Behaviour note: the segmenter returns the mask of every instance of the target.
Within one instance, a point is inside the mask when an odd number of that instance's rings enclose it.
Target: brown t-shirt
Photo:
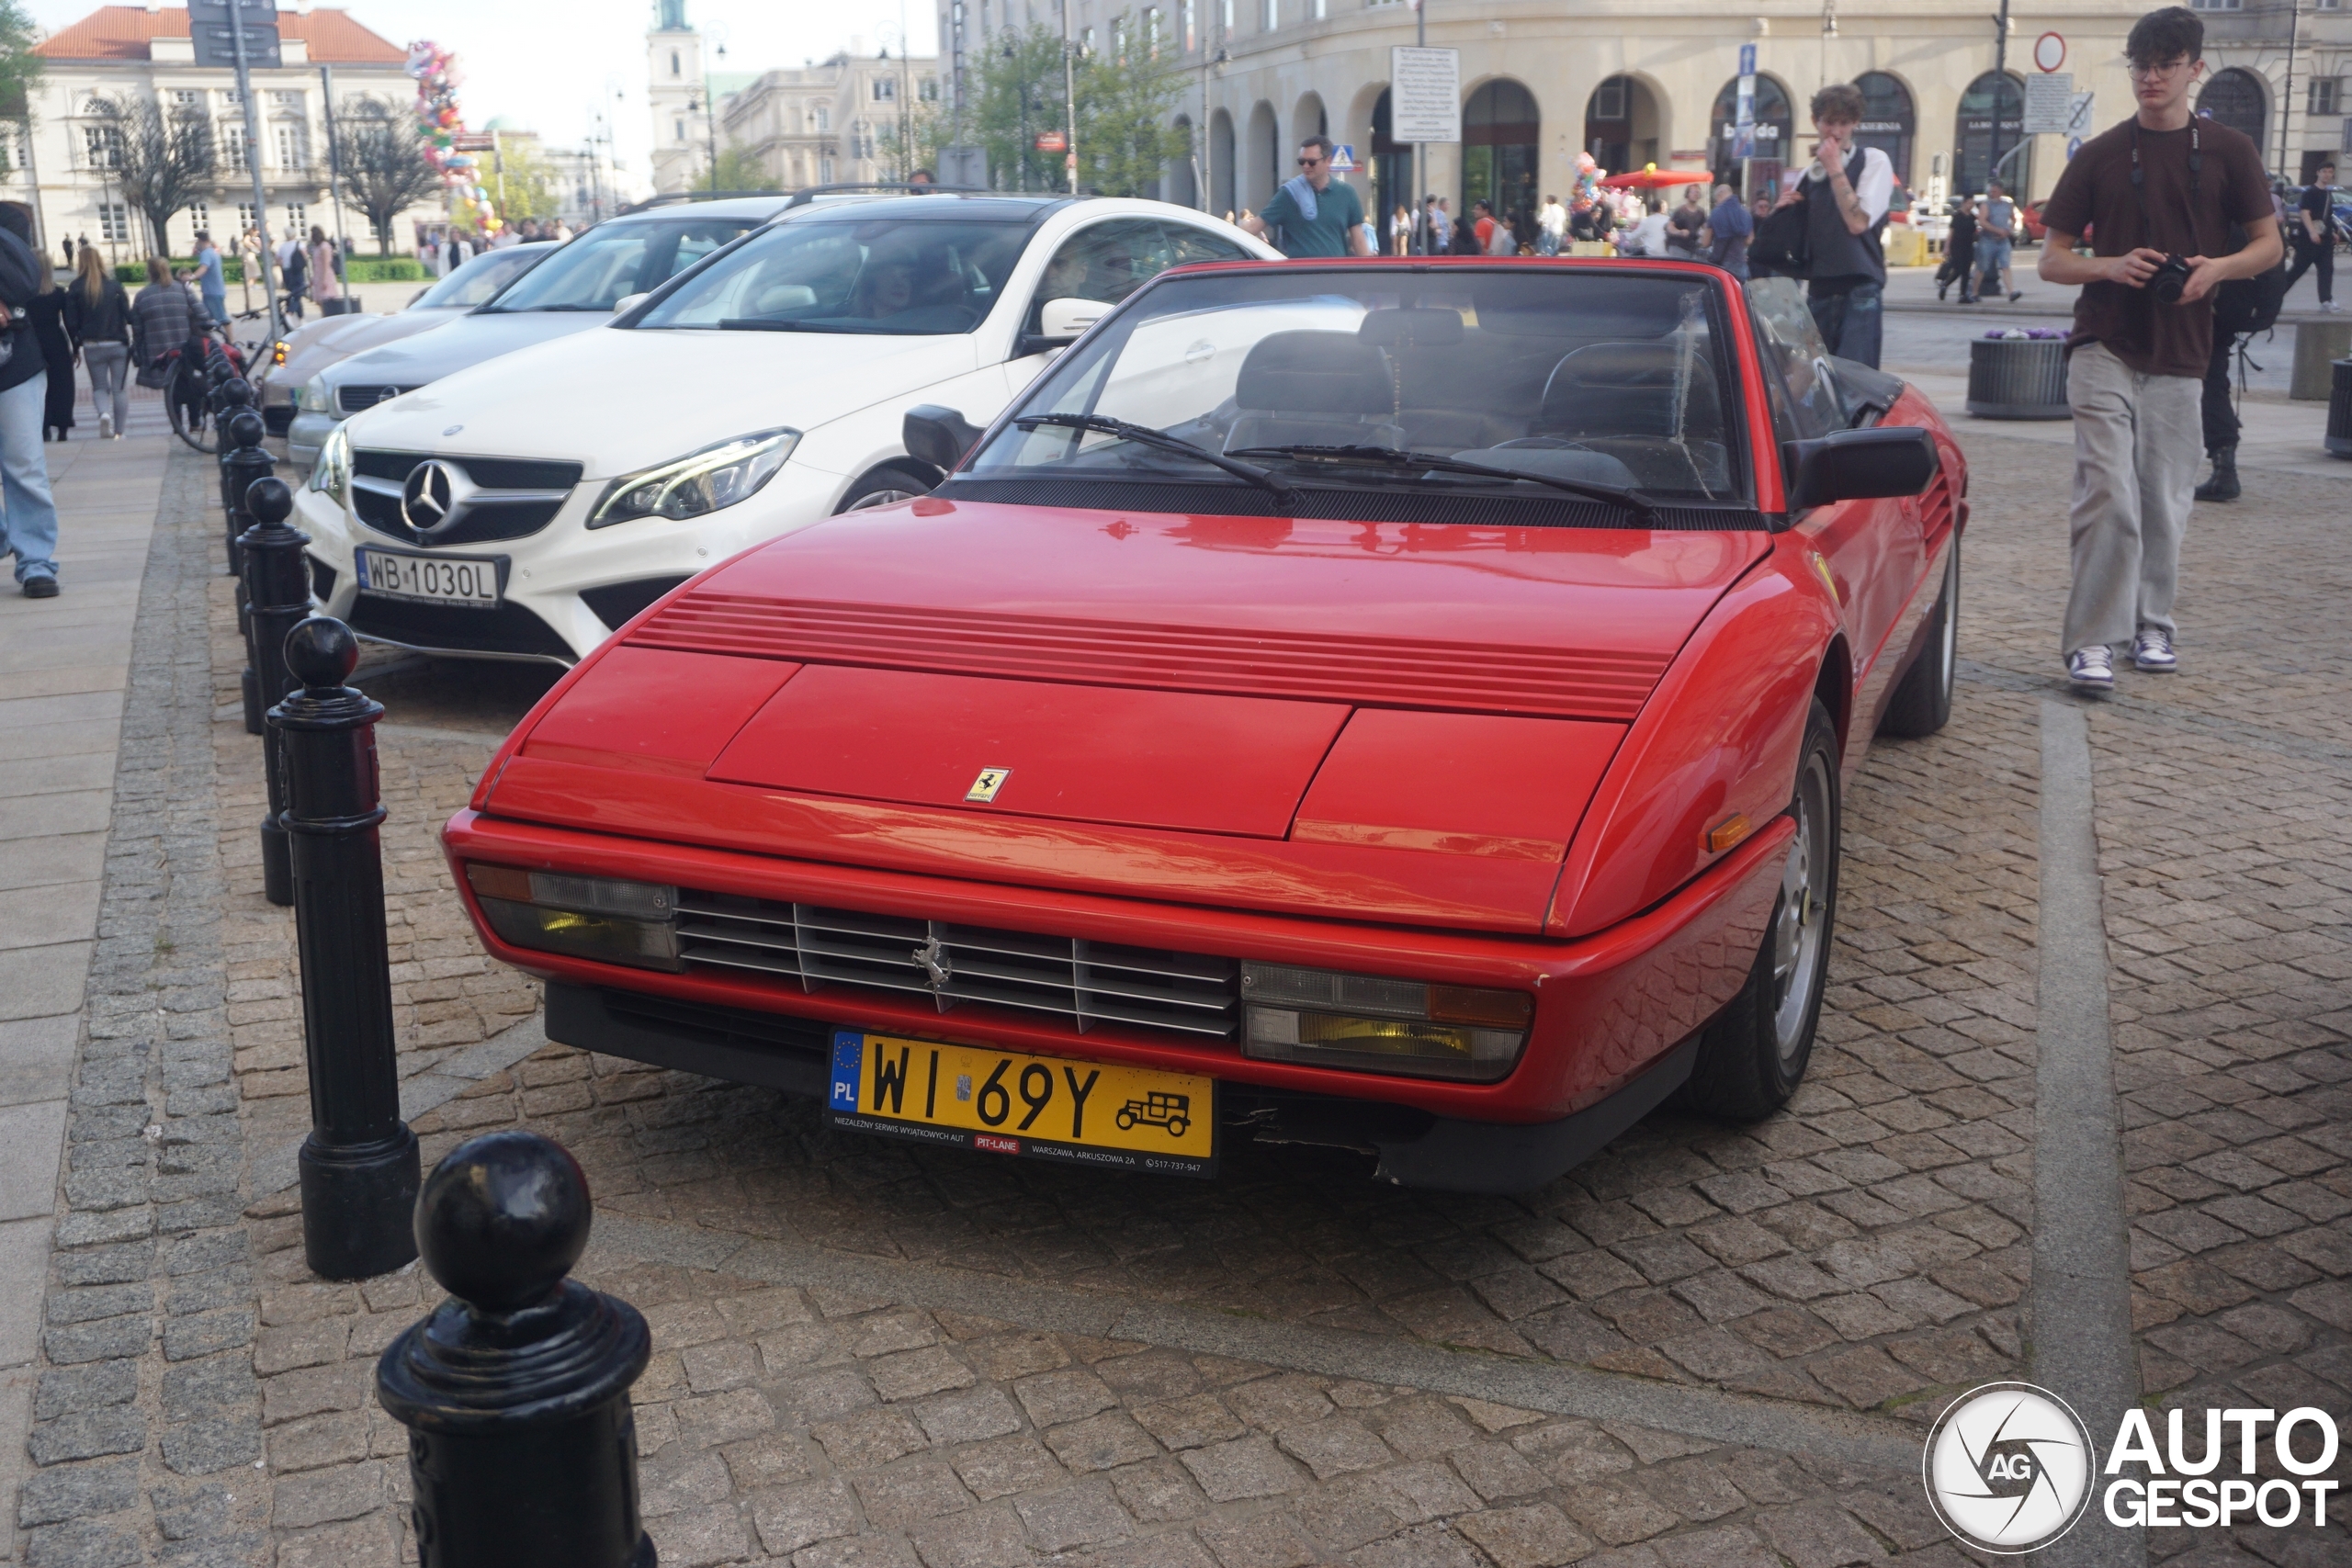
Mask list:
[[[2089,227],[2097,256],[2119,256],[2143,245],[2183,257],[2225,255],[2240,248],[2228,232],[2233,223],[2250,227],[2273,216],[2267,181],[2258,152],[2248,136],[2202,118],[2180,131],[2137,130],[2145,209],[2132,183],[2134,121],[2127,121],[2087,141],[2067,165],[2041,215],[2048,230],[2079,236]],[[2084,285],[2078,297],[2069,349],[2098,341],[2132,368],[2144,374],[2203,378],[2210,355],[2212,333],[2211,295],[2192,304],[2159,305],[2144,288],[2104,281]],[[2189,164],[2193,131],[2202,157],[2192,217]]]

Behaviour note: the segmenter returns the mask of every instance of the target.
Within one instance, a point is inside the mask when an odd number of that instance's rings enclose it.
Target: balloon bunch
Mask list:
[[[409,45],[405,71],[418,85],[415,110],[418,128],[425,141],[424,158],[445,178],[452,219],[461,225],[492,234],[503,226],[488,192],[480,182],[478,160],[470,153],[456,151],[456,140],[465,128],[457,92],[463,80],[454,53],[427,39]]]
[[[1576,162],[1570,205],[1572,212],[1587,210],[1601,197],[1598,181],[1604,173],[1589,152],[1578,152]]]

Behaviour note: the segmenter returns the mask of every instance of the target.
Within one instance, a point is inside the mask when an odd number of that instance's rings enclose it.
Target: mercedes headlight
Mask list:
[[[298,411],[314,412],[332,412],[331,393],[317,378],[303,383],[295,390],[294,402]]]
[[[350,441],[345,425],[337,424],[322,444],[310,483],[311,491],[327,494],[339,507],[346,503],[352,468]]]
[[[775,429],[743,435],[703,448],[684,457],[616,479],[607,488],[586,525],[591,529],[646,517],[685,519],[703,515],[741,502],[766,483],[788,458],[801,434],[794,429]]]

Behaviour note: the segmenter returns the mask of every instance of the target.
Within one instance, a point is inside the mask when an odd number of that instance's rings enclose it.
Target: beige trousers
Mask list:
[[[2096,644],[2128,644],[2143,626],[2172,633],[2178,559],[2202,446],[2199,378],[2138,374],[2099,344],[2091,343],[2073,353],[2068,367],[2068,398],[2073,413],[2075,457],[2070,522],[2072,586],[2064,620],[2061,654]]]

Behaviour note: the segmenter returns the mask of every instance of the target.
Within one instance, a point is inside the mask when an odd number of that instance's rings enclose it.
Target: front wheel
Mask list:
[[[173,378],[166,390],[165,401],[170,425],[175,434],[194,450],[209,455],[219,452],[218,428],[211,419],[206,389],[202,385],[202,378],[189,375],[184,367]]]
[[[1960,590],[1960,540],[1955,533],[1951,545],[1939,596],[1931,612],[1928,640],[1893,694],[1879,726],[1881,733],[1893,738],[1923,738],[1939,731],[1950,719],[1956,675],[1957,613]]]
[[[1812,704],[1789,813],[1797,828],[1781,860],[1779,895],[1747,980],[1739,994],[1703,1032],[1691,1076],[1679,1093],[1680,1103],[1695,1112],[1736,1121],[1758,1121],[1788,1101],[1804,1074],[1816,1031],[1835,919],[1840,843],[1838,756],[1834,723],[1817,698]]]
[[[836,507],[836,514],[895,505],[928,493],[933,486],[910,470],[887,466],[870,472],[855,482]]]

